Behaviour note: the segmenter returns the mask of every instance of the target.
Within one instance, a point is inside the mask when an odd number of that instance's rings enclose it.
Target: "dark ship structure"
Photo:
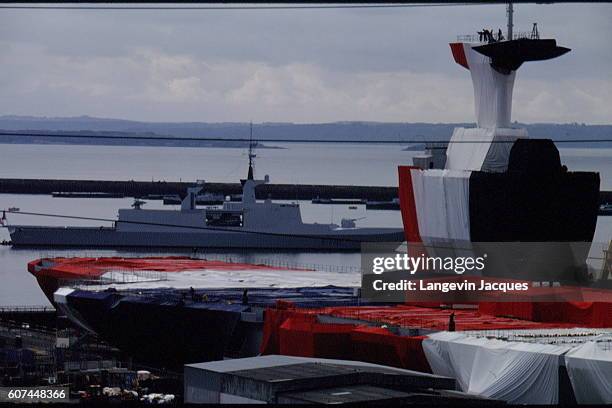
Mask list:
[[[531,33],[513,35],[510,9],[507,39],[500,33],[495,37],[489,32],[479,32],[480,36],[464,36],[450,45],[455,62],[469,71],[473,83],[477,128],[455,128],[440,166],[440,152],[429,162],[420,158],[417,166],[399,166],[399,191],[406,241],[424,246],[429,254],[438,253],[457,254],[463,252],[495,253],[485,274],[496,277],[561,282],[584,282],[589,279],[585,262],[596,227],[600,184],[599,174],[594,172],[572,172],[562,165],[558,149],[551,139],[529,139],[526,129],[513,128],[511,124],[512,93],[517,71],[524,62],[548,60],[568,53],[570,49],[558,46],[554,39],[541,39],[536,25]]]

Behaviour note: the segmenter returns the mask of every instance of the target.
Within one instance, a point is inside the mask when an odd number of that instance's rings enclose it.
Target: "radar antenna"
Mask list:
[[[142,206],[147,203],[146,202],[142,200],[138,199],[140,198],[135,198],[133,203],[132,206],[134,209],[138,210],[142,209]]]
[[[248,175],[247,179],[250,180],[254,180],[254,169],[253,171],[254,161],[256,155],[254,152],[255,144],[253,141],[253,125],[251,121],[250,125],[250,129],[249,146],[248,154],[249,164]]]
[[[513,5],[512,1],[509,1],[507,7],[507,38],[509,41],[513,40]]]

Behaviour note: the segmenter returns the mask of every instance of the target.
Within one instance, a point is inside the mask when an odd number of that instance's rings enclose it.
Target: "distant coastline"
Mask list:
[[[207,147],[246,148],[250,134],[249,123],[228,122],[220,123],[192,122],[142,122],[118,119],[97,118],[86,116],[61,118],[24,116],[0,116],[0,132],[13,134],[9,136],[0,136],[0,143],[23,144],[58,144],[103,145]],[[444,141],[449,140],[455,127],[474,127],[474,123],[406,123],[356,122],[313,123],[309,124],[268,122],[253,124],[253,140],[265,139],[265,144],[259,143],[257,148],[283,148],[273,146],[275,138],[280,143],[300,140],[349,142],[354,141],[359,143],[396,142],[407,150],[419,150],[428,141]],[[565,140],[587,140],[596,142],[558,143],[560,148],[612,148],[612,142],[597,142],[612,139],[612,125],[593,125],[576,123],[560,124],[547,123],[529,124],[514,122],[511,126],[526,128],[531,138],[548,138],[561,142]],[[85,135],[120,136],[122,139],[79,139],[71,137],[61,138],[61,135]],[[19,133],[48,134],[53,137],[20,137]],[[172,138],[199,138],[220,140],[172,140]],[[133,140],[129,137],[144,137],[148,139]],[[150,139],[163,136],[164,140]]]

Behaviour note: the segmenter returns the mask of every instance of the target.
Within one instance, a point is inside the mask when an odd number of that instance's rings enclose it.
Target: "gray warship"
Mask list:
[[[130,209],[119,209],[118,218],[112,227],[70,227],[18,225],[8,225],[12,245],[16,247],[41,247],[174,248],[262,249],[317,250],[359,250],[363,242],[402,242],[404,238],[403,228],[364,228],[356,226],[356,219],[342,219],[340,224],[303,223],[299,203],[274,203],[269,199],[256,201],[255,188],[259,185],[270,182],[268,175],[262,180],[254,179],[253,162],[253,143],[249,147],[249,163],[247,179],[242,180],[242,200],[237,202],[225,201],[220,208],[196,208],[197,196],[206,184],[202,181],[188,190],[179,210],[144,209],[142,200],[136,200]]]

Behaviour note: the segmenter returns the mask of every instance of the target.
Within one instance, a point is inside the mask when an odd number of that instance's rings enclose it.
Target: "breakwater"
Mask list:
[[[49,179],[21,179],[5,178],[0,180],[0,194],[50,194],[59,192],[66,193],[102,193],[128,197],[145,197],[149,195],[184,195],[188,187],[193,186],[194,182],[134,181],[83,180]],[[398,197],[398,187],[386,186],[317,185],[303,184],[266,184],[256,187],[256,194],[258,199],[269,198],[279,200],[311,200],[316,198],[329,199],[361,199],[381,201],[388,201]],[[204,191],[212,193],[227,195],[239,194],[243,191],[240,183],[226,183],[206,182]],[[612,203],[612,191],[600,191],[600,203]]]
[[[130,197],[145,197],[149,195],[162,195],[185,194],[188,187],[193,186],[194,182],[137,181],[76,180],[46,179],[6,179],[0,179],[0,194],[50,194],[58,192],[99,193],[115,194]],[[318,197],[322,198],[383,200],[391,200],[398,196],[397,187],[371,186],[325,185],[266,184],[256,187],[257,198],[262,199],[269,198],[279,200],[310,200]],[[203,191],[224,195],[241,194],[242,188],[240,183],[221,183],[207,182]]]

